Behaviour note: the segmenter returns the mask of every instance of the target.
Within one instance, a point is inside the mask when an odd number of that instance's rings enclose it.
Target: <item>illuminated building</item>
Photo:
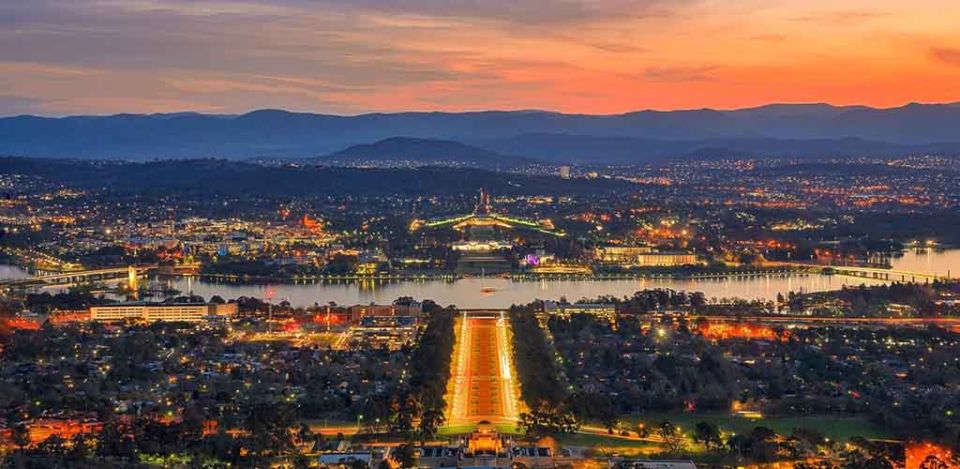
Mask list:
[[[565,233],[556,230],[551,220],[531,221],[496,213],[491,206],[490,196],[481,188],[477,204],[472,213],[453,217],[428,221],[414,220],[410,226],[413,231],[429,228],[436,228],[448,226],[464,234],[465,239],[452,244],[451,248],[463,254],[457,262],[457,273],[472,275],[482,275],[506,273],[512,271],[512,264],[499,252],[510,250],[514,244],[503,239],[501,231],[511,229],[521,229],[557,237],[565,237]]]
[[[503,440],[493,425],[488,421],[482,421],[478,423],[476,430],[471,433],[467,442],[466,455],[471,456],[479,456],[483,455],[492,456],[505,456]]]
[[[636,265],[644,267],[669,267],[689,265],[694,265],[699,263],[695,254],[683,252],[661,252],[657,253],[642,254],[638,256]]]
[[[48,318],[49,323],[55,326],[63,325],[67,324],[85,322],[90,321],[91,317],[89,311],[83,310],[74,311],[66,310],[55,310]]]
[[[559,167],[559,175],[561,179],[570,179],[571,177],[571,169],[569,165],[564,165]]]
[[[391,308],[383,311],[390,314],[365,316],[359,319],[357,326],[351,327],[348,331],[349,336],[347,344],[351,349],[376,349],[385,348],[391,350],[397,350],[413,342],[416,336],[418,321],[418,317],[394,315],[395,311]],[[381,306],[377,308],[385,308]]]
[[[633,267],[671,267],[687,265],[695,265],[699,263],[696,255],[688,252],[659,252],[648,246],[603,246],[594,249],[594,258],[601,262]]]
[[[534,274],[547,275],[555,274],[558,275],[589,275],[593,273],[593,270],[587,266],[574,264],[554,263],[546,263],[538,265],[529,268],[529,272]]]
[[[436,228],[446,226],[452,226],[455,230],[463,231],[470,227],[495,227],[509,229],[517,228],[530,230],[562,238],[566,234],[555,230],[549,220],[533,221],[512,217],[497,213],[492,209],[489,195],[481,188],[477,205],[472,213],[453,217],[426,221],[414,220],[409,227],[414,231],[425,228]]]
[[[396,308],[392,305],[356,305],[348,308],[351,320],[354,323],[358,323],[363,318],[371,316],[394,316],[396,313]]]
[[[564,318],[568,318],[573,314],[589,314],[606,320],[613,323],[616,317],[616,306],[612,304],[572,304],[551,302],[549,301],[544,303],[544,311],[549,314],[559,316]]]
[[[234,316],[238,310],[237,304],[233,303],[222,304],[188,303],[125,303],[90,307],[90,320],[101,322],[134,321],[157,322],[198,322],[206,320]]]
[[[500,250],[506,250],[511,248],[513,244],[503,241],[494,240],[480,241],[472,240],[470,241],[462,241],[456,242],[452,245],[452,249],[456,251],[477,252],[488,252]]]
[[[357,275],[365,275],[367,276],[376,274],[377,270],[378,264],[374,262],[363,262],[357,264],[355,271]]]
[[[615,263],[632,263],[642,254],[647,254],[652,252],[652,248],[648,246],[604,246],[595,248],[594,253],[594,258],[602,262]]]

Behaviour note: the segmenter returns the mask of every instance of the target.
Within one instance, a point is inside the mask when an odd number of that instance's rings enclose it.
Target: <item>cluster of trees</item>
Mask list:
[[[401,437],[405,440],[394,451],[392,457],[401,467],[416,467],[415,440],[428,441],[436,438],[438,429],[444,422],[445,399],[446,387],[450,374],[455,336],[454,329],[455,310],[451,308],[441,308],[432,302],[425,302],[425,312],[428,316],[426,325],[417,343],[409,353],[407,368],[410,377],[407,381],[368,398],[363,407],[363,423],[366,431]]]
[[[556,404],[552,404],[542,400],[537,406],[533,408],[528,412],[521,413],[519,417],[519,426],[528,435],[533,435],[540,436],[554,434],[563,434],[576,432],[579,427],[579,420],[575,414],[564,403]]]
[[[695,424],[693,431],[685,435],[678,426],[668,420],[663,420],[649,426],[638,422],[637,433],[642,437],[657,435],[670,455],[680,455],[686,451],[686,435],[695,443],[702,445],[710,452],[714,453],[729,465],[742,465],[747,461],[763,464],[778,461],[792,461],[796,469],[895,469],[904,467],[905,449],[903,443],[887,440],[869,440],[856,436],[845,442],[831,441],[819,431],[802,427],[793,428],[790,434],[779,434],[768,427],[757,426],[743,433],[725,434],[712,422],[702,421]],[[955,466],[960,460],[955,455],[950,459],[943,460],[941,455],[930,455],[918,465],[922,469],[944,469]],[[621,469],[632,469],[636,468],[630,460],[625,460],[614,467]]]
[[[932,210],[916,213],[912,213],[905,211],[886,212],[881,214],[873,213],[859,213],[854,215],[855,220],[851,223],[840,223],[836,225],[835,232],[827,232],[826,235],[836,239],[868,237],[874,239],[910,240],[917,239],[936,239],[948,245],[960,245],[960,230],[956,230],[960,223],[960,214],[955,210],[939,207]]]
[[[540,403],[556,404],[562,402],[567,395],[555,353],[544,332],[532,307],[522,306],[512,306],[509,312],[509,316],[513,334],[514,355],[519,374],[522,398],[532,408],[539,407]]]
[[[442,309],[431,303],[425,312],[428,316],[426,327],[411,355],[409,385],[420,404],[420,412],[417,416],[420,420],[418,431],[421,439],[431,439],[435,437],[437,428],[443,424],[444,418],[446,385],[451,375],[452,358],[455,339],[454,328],[455,309]]]
[[[555,177],[526,175],[460,168],[426,167],[414,169],[375,169],[307,166],[268,166],[220,160],[172,160],[141,163],[112,163],[6,157],[0,159],[1,173],[32,175],[74,187],[96,190],[109,187],[112,192],[120,195],[163,196],[167,199],[186,198],[200,200],[218,196],[240,197],[245,201],[252,198],[329,197],[360,196],[383,197],[398,195],[417,197],[436,195],[453,196],[466,193],[473,194],[485,187],[490,193],[512,195],[537,194],[555,194],[587,196],[610,191],[629,191],[633,186],[620,180],[579,178],[564,181],[560,185]]]
[[[531,411],[520,414],[520,426],[529,434],[565,433],[574,432],[578,426],[578,421],[568,401],[568,394],[556,354],[537,318],[534,306],[514,306],[510,308],[509,315],[512,331],[514,355],[520,381],[521,395]]]
[[[146,463],[162,466],[225,468],[239,466],[257,467],[268,464],[278,456],[290,458],[296,467],[308,467],[307,460],[298,448],[325,445],[324,436],[314,433],[305,425],[297,427],[295,407],[291,404],[253,398],[240,402],[238,433],[234,434],[220,430],[212,433],[204,431],[205,420],[200,409],[187,408],[180,421],[162,422],[153,417],[113,418],[104,423],[98,432],[80,433],[67,440],[55,435],[29,448],[26,441],[17,441],[18,449],[6,457],[5,466],[18,467],[136,467]]]
[[[52,294],[48,292],[36,293],[28,293],[25,298],[24,303],[25,307],[30,311],[37,313],[48,313],[53,310],[82,310],[94,305],[99,305],[112,302],[102,296],[95,295],[84,289],[75,288],[68,291]]]
[[[287,279],[299,275],[317,275],[322,273],[322,269],[316,265],[288,264],[281,264],[262,259],[243,259],[226,257],[213,262],[205,262],[201,269],[201,274],[212,275],[228,275],[253,278]]]
[[[579,415],[607,420],[619,415],[648,411],[667,411],[686,410],[692,407],[703,410],[728,409],[732,399],[739,396],[741,389],[737,383],[740,375],[718,348],[713,347],[702,338],[689,332],[675,331],[668,325],[643,325],[638,318],[621,316],[615,325],[586,314],[576,314],[567,319],[552,316],[548,324],[566,367],[566,376],[576,377],[573,384],[578,391]]]
[[[688,292],[662,288],[636,291],[631,297],[619,297],[607,295],[592,299],[582,299],[577,303],[600,303],[617,305],[619,311],[626,313],[645,313],[658,310],[687,308],[698,309],[703,307],[707,303],[705,295],[701,292]]]
[[[267,279],[288,280],[296,277],[328,275],[349,275],[355,273],[359,262],[356,256],[337,254],[321,265],[317,264],[285,264],[272,261],[268,259],[246,259],[226,257],[203,263],[201,273],[208,275],[226,275],[254,279],[258,278]]]
[[[575,391],[568,400],[579,418],[603,422],[611,429],[618,416],[646,412],[727,411],[734,400],[759,406],[765,415],[777,416],[830,414],[868,417],[873,423],[903,437],[927,439],[960,448],[960,417],[953,409],[960,408],[960,396],[955,391],[960,382],[960,370],[955,366],[960,357],[960,336],[940,328],[918,329],[903,328],[861,329],[826,327],[793,330],[776,341],[735,338],[710,342],[681,324],[645,323],[643,318],[621,316],[615,326],[589,315],[573,315],[570,319],[550,318],[549,327]]]
[[[780,460],[789,460],[794,461],[821,456],[827,452],[832,452],[838,443],[831,444],[821,432],[807,428],[794,428],[790,435],[782,435],[767,427],[757,426],[743,433],[723,433],[715,423],[707,421],[698,421],[690,431],[684,432],[674,423],[669,420],[662,420],[648,426],[642,422],[637,423],[636,432],[641,437],[657,436],[663,444],[667,453],[679,456],[690,449],[686,444],[690,441],[703,446],[707,451],[719,456],[732,465],[742,465],[745,460],[757,463],[767,463]],[[850,453],[842,457],[879,457],[893,460],[897,455],[890,454],[891,446],[855,438],[850,445],[842,447]],[[621,429],[622,434],[630,434],[629,430]],[[902,450],[899,459],[903,460]],[[891,469],[895,466],[886,466]]]
[[[294,457],[301,447],[328,443],[302,426],[309,421],[351,422],[362,414],[374,415],[379,396],[417,396],[401,382],[413,352],[409,349],[395,352],[384,350],[338,351],[271,343],[232,341],[225,332],[169,323],[127,327],[115,334],[96,324],[55,328],[48,325],[37,331],[18,331],[7,338],[0,367],[0,418],[22,438],[27,427],[39,418],[59,418],[66,422],[89,421],[102,423],[104,430],[78,438],[82,443],[56,441],[29,447],[24,440],[15,457],[21,460],[46,461],[55,467],[77,467],[97,463],[131,466],[145,455],[180,455],[199,465],[214,467],[242,464],[257,466],[275,456]],[[383,422],[393,429],[408,429],[420,414],[408,412],[388,400]],[[198,430],[211,423],[219,430],[199,437]],[[446,335],[452,337],[452,322],[448,322]],[[435,354],[450,357],[449,349]],[[430,336],[445,335],[438,330]]]
[[[824,459],[816,462],[800,461],[794,465],[794,469],[897,469],[905,467],[905,456],[903,447],[895,443],[880,441],[873,441],[856,437],[851,439],[848,449],[840,452],[841,461],[837,462]],[[945,469],[956,466],[960,461],[954,460],[942,460],[936,456],[931,455],[919,464],[918,469]]]
[[[833,291],[802,294],[791,292],[785,297],[781,295],[777,296],[779,303],[788,305],[791,310],[799,312],[811,309],[815,311],[823,305],[833,302],[839,305],[834,314],[841,312],[846,315],[867,316],[882,316],[890,313],[889,308],[891,304],[905,305],[911,308],[914,315],[929,317],[960,315],[960,307],[939,300],[945,297],[952,297],[960,292],[960,282],[946,282],[937,280],[926,284],[897,282],[881,285],[849,287],[845,286],[839,290]]]

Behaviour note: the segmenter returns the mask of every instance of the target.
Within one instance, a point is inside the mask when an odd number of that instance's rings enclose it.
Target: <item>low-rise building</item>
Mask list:
[[[371,316],[392,316],[397,315],[395,305],[381,305],[371,304],[369,305],[358,305],[350,306],[348,309],[352,323],[359,323],[363,318]]]
[[[644,267],[669,267],[689,265],[694,265],[699,263],[696,255],[688,252],[656,252],[637,255],[636,265]]]
[[[591,304],[581,303],[577,304],[559,303],[548,301],[544,303],[544,311],[549,314],[556,315],[561,317],[568,318],[573,314],[590,314],[604,319],[613,323],[616,318],[616,306],[612,304]]]
[[[373,463],[374,457],[372,452],[368,451],[359,451],[355,452],[336,452],[321,454],[317,459],[319,466],[325,468],[348,467],[356,467],[357,464],[364,465],[367,467],[373,467]]]
[[[676,252],[657,251],[648,246],[602,246],[594,249],[594,259],[603,263],[614,264],[630,267],[671,267],[689,265],[695,265],[699,263],[696,254],[682,251]]]
[[[651,253],[654,250],[649,246],[601,246],[594,249],[594,258],[599,261],[606,263],[633,263],[639,255]]]
[[[238,308],[236,303],[217,304],[213,303],[161,303],[135,302],[95,306],[89,308],[90,320],[102,322],[137,321],[154,322],[158,321],[171,322],[198,322],[206,320],[233,316],[237,314]]]

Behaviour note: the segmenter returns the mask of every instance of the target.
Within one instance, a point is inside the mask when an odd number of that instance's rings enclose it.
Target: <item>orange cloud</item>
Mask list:
[[[939,102],[960,100],[960,50],[938,45],[960,43],[954,20],[960,16],[960,3],[950,0],[820,0],[772,3],[762,0],[730,2],[643,0],[490,0],[413,0],[404,3],[381,0],[218,0],[209,2],[76,0],[69,5],[53,0],[0,3],[0,90],[0,115],[28,109],[45,114],[198,111],[241,112],[258,107],[341,113],[414,110],[541,109],[588,113],[614,113],[640,109],[737,108],[776,102],[822,102],[892,106],[914,101]]]
[[[939,61],[946,64],[956,66],[960,66],[960,49],[948,48],[938,48],[932,48],[931,53],[934,58]]]

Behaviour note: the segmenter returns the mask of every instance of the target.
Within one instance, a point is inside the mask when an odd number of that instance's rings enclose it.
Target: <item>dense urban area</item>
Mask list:
[[[534,163],[494,172],[456,164],[322,165],[306,162],[199,160],[138,162],[0,157],[0,454],[4,467],[523,467],[688,469],[716,467],[827,469],[944,469],[960,466],[960,265],[948,260],[934,268],[897,267],[905,255],[949,256],[960,243],[960,160],[949,156],[894,158],[695,158],[644,165],[557,165]],[[836,287],[733,296],[673,287],[674,283],[811,279],[843,279]],[[340,304],[323,295],[327,286],[358,289],[435,284],[458,289],[457,303],[409,294],[378,303]],[[479,307],[474,298],[494,301],[505,286],[561,285],[501,308]],[[562,287],[577,282],[621,282],[631,293],[569,296]],[[276,293],[295,286],[317,292],[306,301]],[[191,289],[199,284],[218,294],[201,295]],[[231,295],[239,287],[258,294]]]

